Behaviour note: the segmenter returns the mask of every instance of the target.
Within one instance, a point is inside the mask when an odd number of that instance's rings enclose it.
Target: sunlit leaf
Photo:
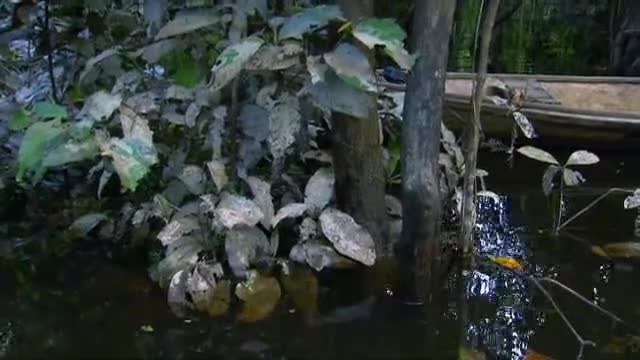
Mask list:
[[[228,47],[220,54],[211,70],[214,76],[214,80],[210,90],[217,91],[221,89],[235,78],[242,70],[246,63],[260,48],[265,41],[257,37],[253,36],[245,38],[243,41]]]
[[[627,209],[632,209],[640,207],[640,189],[637,189],[632,196],[628,196],[624,201],[624,208]]]
[[[309,211],[313,214],[319,214],[328,204],[334,195],[335,175],[332,168],[319,168],[309,180],[305,188],[305,203]]]
[[[278,281],[274,278],[261,276],[256,271],[249,272],[248,280],[236,285],[235,293],[238,298],[244,301],[243,307],[237,318],[239,321],[249,323],[258,321],[263,319],[273,312],[281,296],[281,289]]]
[[[256,177],[249,176],[246,180],[254,197],[253,200],[256,205],[262,210],[264,216],[261,222],[265,228],[269,228],[273,219],[275,210],[274,209],[273,200],[271,194],[271,184],[268,183]]]
[[[78,115],[79,118],[83,118],[88,120],[91,122],[100,122],[109,119],[115,110],[120,107],[122,100],[121,94],[110,94],[104,91],[98,91],[87,98],[85,101],[82,109]]]
[[[195,230],[199,229],[199,226],[195,220],[190,218],[182,218],[171,221],[158,233],[157,237],[165,247],[182,238],[185,235],[189,234]]]
[[[563,171],[563,180],[565,185],[570,186],[576,186],[586,181],[585,180],[585,179],[580,172],[568,168],[564,168]]]
[[[216,216],[226,228],[230,229],[237,225],[243,225],[254,226],[263,219],[264,215],[261,209],[252,201],[244,197],[227,193],[224,193],[215,212]]]
[[[287,149],[296,141],[296,136],[300,130],[301,122],[301,117],[299,109],[299,103],[297,98],[288,94],[284,94],[278,100],[276,104],[269,114],[269,136],[268,140],[272,156],[276,159],[282,159],[285,155]]]
[[[562,170],[562,168],[558,166],[554,165],[550,165],[545,171],[545,172],[542,179],[542,186],[545,196],[549,196],[551,194],[553,187],[553,181],[557,173]]]
[[[584,150],[580,150],[572,153],[564,166],[581,165],[591,165],[599,162],[598,156],[590,152]]]
[[[536,138],[537,136],[535,129],[531,123],[528,119],[521,111],[515,111],[511,114],[514,120],[526,138],[531,139]]]
[[[388,18],[368,18],[357,24],[353,30],[353,35],[364,44],[371,49],[377,46],[383,46],[386,53],[403,69],[408,70],[412,68],[415,61],[415,57],[409,54],[404,47],[404,41],[406,37],[405,31],[397,24],[395,20]]]
[[[242,226],[238,226],[227,232],[225,243],[225,251],[227,256],[227,260],[231,269],[236,277],[244,277],[251,264],[260,256],[266,256],[270,254],[270,244],[265,234],[259,229],[255,227]]]
[[[364,264],[371,267],[375,262],[376,256],[375,251],[375,247],[373,239],[366,229],[356,223],[354,219],[347,214],[336,209],[329,208],[323,211],[320,217],[320,223],[323,233],[339,253]]]
[[[538,148],[531,146],[524,146],[516,150],[521,154],[538,161],[548,163],[554,165],[560,165],[558,161],[550,154]]]
[[[520,271],[524,269],[524,266],[521,261],[513,257],[509,256],[488,256],[488,259],[502,266],[513,270],[517,270]]]
[[[44,158],[48,149],[54,144],[60,141],[65,133],[65,129],[61,124],[59,120],[52,120],[54,121],[40,122],[35,123],[28,128],[22,141],[18,154],[18,169],[16,178],[19,182],[29,176],[34,181],[38,181],[44,173],[45,169],[42,164]]]
[[[199,9],[196,10],[192,10],[182,11],[177,14],[174,19],[173,19],[163,26],[155,36],[155,40],[158,40],[183,34],[220,23],[220,16],[214,11]]]
[[[280,39],[285,39],[289,38],[302,39],[303,35],[323,27],[333,20],[342,20],[343,17],[339,7],[335,6],[323,5],[307,9],[288,18],[282,27],[279,34]]]
[[[358,90],[368,92],[376,92],[377,89],[375,76],[367,55],[357,47],[348,43],[342,42],[332,52],[324,53],[324,59],[334,72],[346,83]]]
[[[307,205],[303,203],[293,203],[285,206],[280,209],[275,216],[272,221],[272,225],[271,226],[275,228],[281,221],[287,218],[295,218],[299,217],[303,215],[307,209]]]
[[[151,166],[158,162],[156,151],[154,147],[149,145],[146,141],[136,137],[131,138],[117,139],[111,139],[110,146],[102,149],[103,155],[108,155],[112,157],[113,165],[120,178],[123,186],[131,191],[135,191],[139,182],[149,171]]]

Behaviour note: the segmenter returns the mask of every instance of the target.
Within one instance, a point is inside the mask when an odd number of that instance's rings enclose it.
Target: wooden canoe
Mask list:
[[[519,109],[532,123],[538,135],[538,141],[549,143],[588,147],[640,147],[640,78],[531,75],[491,74],[490,76],[501,80],[513,89],[521,89],[526,91],[526,101]],[[449,73],[446,84],[445,109],[445,123],[454,130],[462,129],[472,115],[471,97],[474,75],[467,73]],[[481,115],[481,121],[484,133],[489,137],[510,138],[514,123],[507,107],[484,101]]]

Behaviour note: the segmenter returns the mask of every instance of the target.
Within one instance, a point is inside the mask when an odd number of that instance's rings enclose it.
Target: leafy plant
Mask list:
[[[599,162],[599,158],[594,154],[585,150],[580,150],[573,152],[565,163],[561,165],[559,161],[552,155],[538,148],[531,146],[525,146],[518,149],[519,153],[537,161],[549,164],[542,178],[542,185],[543,191],[546,196],[550,195],[553,189],[553,182],[557,175],[560,174],[560,193],[558,207],[558,218],[554,227],[557,233],[560,227],[563,213],[565,185],[572,187],[584,183],[585,179],[581,173],[571,167],[579,165],[591,165]]]

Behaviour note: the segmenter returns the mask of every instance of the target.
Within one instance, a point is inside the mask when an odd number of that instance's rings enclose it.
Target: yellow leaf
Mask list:
[[[349,21],[345,23],[338,29],[338,33],[341,33],[351,29],[352,27],[352,22]]]
[[[496,263],[504,267],[514,270],[523,270],[524,266],[520,261],[513,257],[507,256],[488,256],[489,259],[495,263]]]
[[[524,360],[555,360],[552,358],[547,356],[536,352],[536,351],[529,349],[526,354]]]

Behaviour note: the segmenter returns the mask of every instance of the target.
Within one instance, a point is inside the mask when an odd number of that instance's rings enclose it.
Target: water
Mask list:
[[[527,280],[483,262],[471,273],[451,275],[448,299],[436,312],[444,315],[438,318],[426,317],[423,307],[407,305],[393,295],[393,289],[373,291],[367,274],[348,272],[320,275],[319,309],[324,321],[309,321],[296,311],[286,295],[270,318],[254,324],[236,324],[232,315],[217,319],[201,318],[186,321],[175,318],[167,306],[165,296],[147,277],[144,254],[116,252],[111,246],[85,240],[70,246],[59,242],[55,225],[49,228],[23,221],[29,216],[27,212],[0,225],[0,318],[0,358],[58,357],[63,358],[322,358],[414,358],[455,359],[462,343],[471,344],[495,359],[522,359],[531,349],[557,359],[576,358],[578,342],[550,304]],[[640,288],[635,285],[640,272],[634,262],[610,262],[591,253],[590,245],[633,240],[633,224],[636,213],[622,209],[623,196],[612,196],[571,226],[569,233],[556,238],[545,234],[552,222],[549,201],[542,195],[539,181],[545,167],[519,158],[513,171],[504,165],[504,155],[484,154],[480,166],[489,171],[488,187],[501,195],[501,202],[483,201],[477,243],[483,253],[524,259],[526,272],[557,279],[633,324],[640,321]],[[582,336],[599,344],[595,349],[587,348],[587,359],[638,359],[626,328],[613,326],[611,320],[555,288],[550,288],[558,304]],[[579,190],[571,191],[567,205],[569,212],[574,212],[610,186],[636,186],[638,160],[612,154],[602,156],[607,161],[583,172],[589,181]],[[463,287],[456,281],[461,275],[465,280]],[[622,346],[611,346],[618,337]],[[19,251],[15,251],[15,242],[20,242]]]

